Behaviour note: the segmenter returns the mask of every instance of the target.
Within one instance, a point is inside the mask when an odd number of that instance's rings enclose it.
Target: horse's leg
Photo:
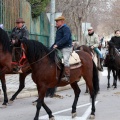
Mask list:
[[[75,118],[77,114],[76,113],[76,108],[79,96],[81,91],[77,83],[78,82],[75,82],[71,84],[72,89],[73,88],[75,96],[74,101],[72,107],[72,118]]]
[[[10,102],[12,103],[15,99],[17,96],[22,90],[25,86],[25,77],[29,74],[25,73],[21,73],[23,74],[19,74],[19,88],[15,94],[11,97]]]
[[[46,105],[44,102],[44,98],[47,90],[47,88],[37,85],[38,92],[39,96],[39,98],[37,102],[36,108],[37,108],[36,114],[34,120],[38,120],[39,118],[39,114],[41,107],[42,105],[43,107],[46,111],[48,114],[50,118],[50,120],[54,120],[54,116],[53,116],[51,111]]]
[[[43,99],[42,105],[45,110],[49,116],[50,120],[54,119],[54,115],[53,117],[52,112],[44,102],[44,101]]]
[[[36,108],[37,108],[36,114],[34,120],[39,120],[39,114],[42,104],[43,100],[39,98],[37,102]]]
[[[111,70],[108,66],[108,77],[107,75],[108,80],[108,84],[107,88],[110,88],[110,74]]]
[[[7,105],[8,101],[7,92],[6,87],[5,74],[2,74],[0,77],[2,85],[2,89],[4,94],[4,101],[2,105],[5,106]]]
[[[88,93],[88,86],[86,84],[86,89],[85,93]]]
[[[87,85],[89,89],[90,94],[92,101],[92,107],[91,112],[91,116],[90,116],[92,120],[95,116],[95,95],[92,81],[92,76],[89,74],[85,75],[87,76],[83,76],[84,80],[85,80]],[[88,78],[88,76],[89,76],[89,77]],[[90,79],[91,79],[91,80],[90,81]]]
[[[114,73],[114,88],[117,88],[117,78],[118,72],[114,70],[113,69]]]
[[[111,86],[115,86],[115,82],[116,72],[115,74],[116,71],[112,69],[113,77],[113,85]]]

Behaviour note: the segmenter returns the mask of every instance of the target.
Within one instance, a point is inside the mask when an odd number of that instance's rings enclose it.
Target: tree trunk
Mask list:
[[[80,38],[81,46],[83,43],[83,37],[82,24],[82,20],[80,20]]]
[[[77,30],[77,36],[79,44],[81,45],[80,32],[80,25],[78,25]]]

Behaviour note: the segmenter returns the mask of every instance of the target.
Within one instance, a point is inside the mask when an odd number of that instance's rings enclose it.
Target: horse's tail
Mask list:
[[[118,75],[117,75],[120,82],[120,68],[118,71]]]
[[[98,70],[93,60],[93,82],[94,92],[95,96],[96,96],[100,88],[99,87],[99,79]]]
[[[56,92],[57,87],[53,87],[55,88],[48,88],[46,93],[46,97],[53,97]]]

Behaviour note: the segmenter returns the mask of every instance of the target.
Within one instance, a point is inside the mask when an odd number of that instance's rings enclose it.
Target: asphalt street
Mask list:
[[[105,68],[104,72],[100,73],[100,94],[98,94],[96,102],[96,113],[95,120],[120,120],[120,82],[118,82],[118,87],[119,88],[115,89],[111,86],[111,88],[108,91],[107,86],[107,71]],[[36,111],[36,107],[32,105],[32,101],[33,101],[38,98],[34,97],[28,97],[30,98],[18,99],[10,106],[7,106],[7,108],[0,108],[0,120],[33,120]],[[59,92],[56,93],[64,97],[62,99],[58,98],[46,98],[45,100],[46,104],[50,107],[53,112],[53,113],[55,116],[55,120],[72,120],[71,117],[71,108],[74,97],[74,95],[72,89],[71,89]],[[81,87],[80,85],[81,91],[80,97],[78,103],[77,115],[76,119],[72,119],[75,120],[84,120],[89,119],[89,116],[91,108],[90,104],[91,102],[90,97],[89,95],[84,93],[85,91],[85,85],[82,85]],[[40,114],[40,120],[48,120],[48,118],[46,115],[46,113],[42,107]],[[112,79],[113,79],[111,74],[111,84],[112,86]],[[3,103],[1,102],[0,102],[1,105]]]

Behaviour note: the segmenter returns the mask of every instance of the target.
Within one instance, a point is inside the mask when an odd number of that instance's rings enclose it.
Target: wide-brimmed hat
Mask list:
[[[63,16],[61,16],[57,18],[56,17],[55,21],[65,20],[65,17]]]
[[[24,23],[26,22],[22,19],[24,18],[18,18],[16,21],[16,23]]]

